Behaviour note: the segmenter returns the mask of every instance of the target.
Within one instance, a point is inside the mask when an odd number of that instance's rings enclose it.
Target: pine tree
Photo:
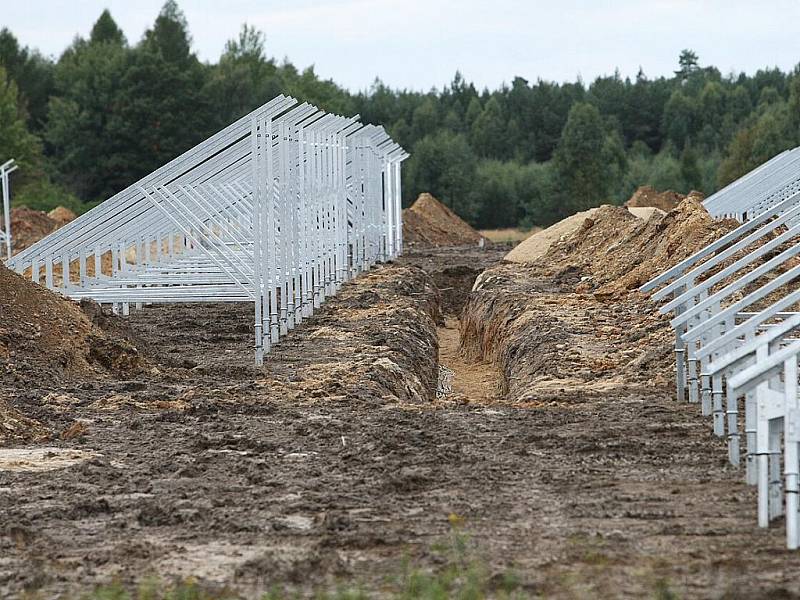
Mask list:
[[[407,205],[414,198],[413,194],[428,190],[463,218],[473,223],[477,223],[479,207],[474,204],[474,197],[471,193],[473,186],[472,182],[477,164],[476,158],[464,135],[456,134],[446,130],[440,130],[435,133],[427,136],[415,144],[412,156],[404,173],[406,180],[404,184],[404,201]]]
[[[146,31],[143,42],[144,47],[153,52],[160,53],[161,57],[167,62],[175,65],[186,66],[190,65],[196,58],[191,51],[191,38],[188,32],[188,24],[184,14],[180,9],[175,0],[167,0],[163,6],[154,24],[153,28]]]
[[[680,165],[681,175],[685,183],[685,191],[696,190],[700,190],[703,184],[701,172],[698,163],[698,157],[693,147],[687,145],[681,154]]]
[[[19,177],[29,180],[42,175],[41,171],[42,165],[41,144],[37,137],[33,135],[27,130],[25,121],[20,112],[17,86],[8,76],[6,71],[0,64],[0,164],[11,158],[15,159],[20,169]]]
[[[698,56],[693,50],[685,49],[681,51],[679,58],[679,70],[675,71],[675,75],[679,80],[684,81],[688,79],[693,74],[699,70],[699,61]]]
[[[508,156],[509,148],[508,141],[506,137],[506,119],[501,105],[496,97],[491,97],[471,127],[470,142],[477,154],[487,157],[504,158]]]
[[[264,33],[244,24],[237,38],[228,41],[218,64],[212,69],[206,85],[206,94],[210,101],[216,123],[216,128],[221,128],[251,111],[281,93],[283,84],[274,61],[266,57]]]
[[[56,94],[50,101],[45,135],[52,153],[52,162],[56,172],[56,180],[85,200],[104,199],[128,184],[139,171],[135,163],[141,158],[132,152],[121,135],[126,128],[124,109],[134,100],[121,95],[121,83],[126,71],[128,51],[125,47],[112,43],[89,44],[82,40],[78,40],[64,53],[56,66]]]
[[[108,9],[105,9],[93,26],[90,35],[90,43],[94,44],[103,43],[107,43],[116,44],[122,46],[126,45],[127,41],[122,31],[117,25],[110,13]]]
[[[16,83],[19,95],[18,102],[18,110],[26,118],[32,131],[38,132],[44,127],[47,115],[47,104],[50,96],[53,92],[54,82],[53,74],[54,68],[52,61],[44,57],[37,51],[32,51],[26,47],[20,47],[18,40],[6,27],[0,30],[0,63],[6,70],[7,76]]]
[[[587,103],[575,103],[571,109],[559,143],[553,158],[553,164],[560,187],[563,216],[597,205],[604,201],[608,201],[611,193],[611,184],[606,145],[606,137],[601,116],[596,107]]]

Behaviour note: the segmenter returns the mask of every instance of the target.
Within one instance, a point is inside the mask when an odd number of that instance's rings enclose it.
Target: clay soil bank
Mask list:
[[[48,597],[118,579],[128,584],[147,576],[188,577],[254,597],[276,583],[306,594],[344,582],[357,582],[373,596],[386,595],[386,582],[406,559],[425,571],[443,568],[436,544],[452,535],[455,520],[491,578],[513,570],[521,597],[648,597],[673,592],[683,597],[792,598],[800,575],[798,556],[784,551],[780,526],[765,531],[755,528],[755,498],[739,472],[724,466],[725,450],[693,406],[676,404],[667,385],[553,390],[533,401],[512,401],[495,388],[509,385],[491,363],[475,365],[459,354],[455,326],[476,275],[500,257],[489,250],[446,248],[404,257],[399,265],[382,267],[347,287],[274,350],[262,371],[252,367],[250,312],[245,306],[153,307],[130,317],[131,334],[150,350],[156,372],[134,378],[7,385],[0,391],[15,410],[40,423],[52,436],[36,446],[91,455],[67,467],[46,471],[0,470],[0,597],[12,597],[33,589]],[[548,349],[573,328],[573,322],[544,307],[540,321],[541,344]],[[456,371],[455,393],[441,401],[431,399],[438,357]],[[74,435],[63,435],[78,422],[85,428]]]

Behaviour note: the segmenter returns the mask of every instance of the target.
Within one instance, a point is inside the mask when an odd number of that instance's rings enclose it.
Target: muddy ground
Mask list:
[[[5,386],[1,392],[12,406],[52,432],[49,440],[27,448],[53,448],[0,470],[0,597],[13,597],[35,589],[45,598],[118,579],[127,584],[145,576],[192,577],[252,596],[278,583],[305,593],[343,581],[357,582],[374,595],[385,594],[404,559],[434,572],[443,564],[435,546],[458,526],[493,575],[514,570],[522,596],[571,597],[651,597],[671,591],[686,597],[793,597],[800,574],[800,557],[784,551],[781,524],[765,531],[755,528],[755,496],[737,471],[725,465],[725,450],[695,406],[675,404],[668,386],[614,387],[585,393],[568,389],[542,402],[506,402],[499,370],[491,364],[466,361],[458,352],[458,314],[476,273],[502,256],[502,250],[443,249],[406,255],[400,267],[384,267],[348,286],[279,345],[261,370],[253,367],[248,308],[224,305],[153,307],[130,317],[131,334],[152,358],[155,370],[131,380],[104,379]],[[442,400],[432,400],[437,353],[454,372],[453,393]],[[48,459],[61,468],[45,471],[23,470]],[[542,328],[564,329],[556,317],[542,320]],[[430,273],[429,279],[409,265],[419,265]]]

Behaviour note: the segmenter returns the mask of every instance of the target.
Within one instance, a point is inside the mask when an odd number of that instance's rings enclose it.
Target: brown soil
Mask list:
[[[241,590],[267,590],[271,580],[305,588],[360,571],[363,565],[396,567],[400,554],[417,535],[403,530],[402,515],[419,517],[413,498],[435,481],[441,457],[458,456],[458,441],[442,445],[420,421],[420,410],[430,405],[438,375],[435,321],[439,319],[438,292],[423,271],[410,265],[379,268],[349,284],[271,352],[263,369],[252,367],[252,308],[244,305],[155,306],[130,316],[128,325],[150,350],[156,369],[129,377],[63,381],[43,378],[23,384],[0,379],[0,392],[18,413],[43,424],[51,433],[47,448],[87,450],[89,459],[68,468],[27,464],[25,469],[0,470],[0,596],[18,595],[23,589],[42,588],[50,595],[111,580],[117,574],[127,583],[151,575],[194,575],[211,584],[225,580]],[[442,508],[422,511],[433,535],[447,532],[448,522]],[[427,458],[409,456],[437,445],[438,449]],[[387,509],[402,520],[386,520]],[[450,511],[462,510],[457,500]]]
[[[489,242],[451,210],[428,193],[422,193],[411,207],[403,211],[403,232],[404,244],[411,246],[458,246],[477,245],[481,243],[488,244]]]
[[[474,360],[489,360],[499,365],[505,376],[504,392],[509,400],[517,402],[540,402],[558,399],[566,390],[588,395],[606,392],[613,388],[625,389],[667,385],[673,378],[672,336],[668,317],[659,315],[650,302],[636,293],[624,298],[602,299],[590,294],[572,292],[580,280],[579,271],[565,271],[554,277],[542,275],[535,267],[505,264],[492,268],[481,276],[464,310],[461,323],[462,350]]]
[[[12,249],[15,254],[27,248],[54,231],[59,227],[59,223],[53,219],[45,212],[33,210],[26,207],[16,207],[11,210],[11,221]]]
[[[417,248],[410,251],[399,259],[401,263],[415,265],[425,270],[432,278],[439,291],[442,314],[438,322],[439,364],[453,371],[452,392],[439,404],[484,404],[501,401],[502,379],[498,370],[492,363],[468,358],[460,346],[460,315],[476,279],[484,270],[496,264],[506,252],[508,244],[497,243],[484,248],[468,247],[447,247],[428,250]]]
[[[710,424],[700,416],[696,406],[674,402],[673,332],[648,300],[632,289],[736,226],[736,222],[713,222],[695,199],[687,199],[675,211],[646,223],[637,222],[623,209],[603,207],[575,233],[555,244],[545,256],[530,265],[505,264],[489,269],[479,277],[461,316],[461,348],[472,359],[492,362],[501,370],[505,400],[534,414],[542,432],[535,443],[536,464],[549,464],[542,473],[547,489],[559,497],[560,515],[584,554],[544,568],[552,576],[559,572],[567,584],[553,595],[569,597],[638,597],[657,595],[642,584],[642,574],[668,582],[669,592],[688,597],[796,597],[790,582],[800,573],[793,554],[784,550],[782,523],[765,532],[755,526],[755,494],[743,481],[743,473],[727,465],[724,441],[711,435]],[[595,551],[586,547],[591,539],[599,543]],[[597,561],[587,558],[598,551]]]
[[[14,444],[40,442],[49,438],[50,434],[46,427],[39,422],[24,415],[18,410],[8,405],[7,401],[0,395],[0,446]]]
[[[24,469],[0,470],[0,596],[17,596],[30,589],[47,598],[116,578],[127,586],[148,576],[187,577],[253,597],[276,585],[310,596],[315,589],[356,581],[372,597],[384,597],[404,560],[427,572],[444,568],[436,544],[451,534],[455,517],[493,582],[512,569],[522,598],[667,597],[792,598],[800,571],[795,554],[784,551],[781,528],[756,529],[754,490],[742,484],[742,473],[725,467],[725,450],[693,406],[674,403],[670,388],[639,379],[637,385],[537,390],[542,381],[514,381],[512,372],[489,362],[476,365],[456,349],[452,310],[463,302],[464,289],[438,290],[414,264],[424,265],[434,279],[471,260],[474,272],[442,279],[465,287],[491,255],[472,248],[438,250],[404,257],[401,266],[384,266],[350,284],[274,349],[262,370],[252,367],[251,307],[223,305],[153,307],[132,315],[127,324],[152,350],[157,370],[126,378],[62,382],[44,379],[24,384],[0,382],[0,392],[14,409],[58,432],[82,430],[76,438],[48,440],[46,456],[26,455]],[[524,319],[529,308],[538,310],[528,333],[535,336],[516,358],[502,348],[498,356],[539,361],[543,373],[564,356],[563,343],[594,347],[597,328],[626,326],[636,315],[620,320],[594,296],[573,293],[581,278],[575,270],[547,276],[531,269],[522,284],[512,271],[489,269],[468,301],[467,314],[478,298],[517,298],[505,320]],[[443,401],[430,401],[436,373],[437,343],[440,360],[455,370],[454,393]],[[541,302],[558,293],[598,304],[587,323],[579,311]],[[440,299],[447,315],[437,341],[434,326]],[[515,394],[527,384],[531,392],[523,402]],[[494,392],[498,379],[511,395]]]
[[[547,253],[551,245],[563,238],[571,235],[583,225],[584,221],[596,212],[599,208],[592,208],[586,211],[574,214],[545,229],[535,232],[515,247],[506,255],[505,260],[520,263],[532,262]]]
[[[58,206],[47,213],[47,216],[55,222],[57,228],[61,227],[66,224],[76,219],[77,215],[71,210],[62,206]]]
[[[655,307],[635,288],[739,225],[734,221],[713,221],[696,198],[688,198],[668,214],[643,222],[621,207],[601,206],[573,234],[555,242],[542,258],[528,265],[504,264],[484,272],[478,279],[462,318],[462,343],[465,352],[478,359],[495,361],[504,372],[510,399],[529,401],[557,395],[568,388],[586,393],[647,385],[667,385],[674,371],[672,351],[674,335],[669,326],[669,318],[658,314]]]
[[[445,320],[445,324],[437,329],[439,344],[439,364],[449,369],[453,372],[451,383],[451,392],[443,399],[447,403],[457,403],[483,405],[498,403],[503,400],[502,388],[503,384],[501,374],[492,362],[485,360],[475,360],[466,356],[460,345],[460,320],[450,317]]]
[[[497,264],[509,249],[509,244],[493,244],[484,248],[456,246],[434,248],[424,247],[411,247],[398,260],[399,264],[410,265],[421,268],[431,277],[441,296],[441,310],[443,315],[457,318],[461,313],[476,279],[484,270]]]
[[[623,294],[635,289],[655,276],[739,225],[735,220],[717,221],[711,218],[697,199],[688,197],[675,209],[660,217],[654,216],[646,221],[639,220],[622,207],[604,206],[583,222],[582,226],[571,235],[553,244],[539,262],[541,272],[552,275],[567,269],[580,271],[582,278],[580,291],[592,291],[602,295]]]
[[[110,373],[116,375],[133,372],[146,368],[146,364],[133,344],[122,336],[108,333],[92,323],[80,306],[30,281],[0,264],[0,382],[24,384],[45,379],[71,379]]]
[[[530,263],[535,261],[546,254],[552,245],[567,239],[583,227],[587,219],[593,220],[595,215],[601,208],[605,209],[613,207],[596,207],[574,214],[545,229],[535,232],[510,251],[505,257],[506,261],[521,263]],[[645,222],[664,215],[664,211],[654,207],[628,207],[627,211],[632,215]],[[626,215],[626,222],[632,222]]]
[[[704,198],[702,193],[694,190],[685,195],[669,190],[659,192],[650,186],[640,186],[631,197],[624,205],[628,207],[655,207],[660,209],[665,212],[669,212],[675,208],[686,198],[691,196],[701,202]]]
[[[654,217],[659,217],[664,215],[667,212],[656,207],[627,207],[628,211],[635,216],[645,221],[646,221]]]

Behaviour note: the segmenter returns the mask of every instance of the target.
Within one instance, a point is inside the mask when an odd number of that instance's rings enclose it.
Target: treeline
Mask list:
[[[46,210],[60,203],[80,211],[118,191],[281,92],[336,113],[361,114],[364,121],[382,124],[412,155],[403,168],[404,201],[409,204],[420,191],[430,191],[475,225],[488,228],[530,224],[546,225],[572,212],[604,202],[623,202],[639,184],[685,192],[695,188],[709,194],[780,151],[800,144],[800,70],[763,69],[754,74],[721,74],[717,68],[701,66],[693,51],[682,51],[674,76],[649,79],[641,70],[635,80],[613,76],[599,77],[589,84],[530,81],[520,77],[494,91],[479,91],[457,73],[450,85],[427,93],[392,89],[377,80],[369,91],[353,93],[317,76],[312,67],[302,70],[268,56],[264,34],[245,24],[215,64],[201,62],[193,51],[187,21],[174,0],[168,0],[140,41],[130,44],[107,10],[100,15],[87,39],[77,38],[55,61],[21,44],[7,28],[0,31],[0,161],[13,156],[21,166],[15,189],[15,202]]]

